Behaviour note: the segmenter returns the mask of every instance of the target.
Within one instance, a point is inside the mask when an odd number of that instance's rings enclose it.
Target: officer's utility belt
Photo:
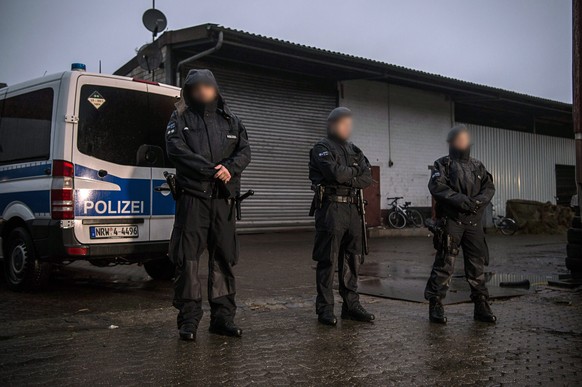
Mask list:
[[[356,189],[348,187],[315,185],[311,187],[315,194],[309,212],[309,216],[313,216],[316,210],[322,207],[324,201],[341,203],[358,204],[358,199],[359,191]]]
[[[325,195],[343,197],[357,197],[358,195],[358,190],[353,188],[347,187],[335,186],[329,186],[325,187]]]
[[[215,180],[211,180],[207,181],[203,181],[203,187],[205,188],[205,192],[209,198],[214,199],[225,199],[230,197],[231,193],[227,189],[225,184],[219,181]]]
[[[336,202],[337,203],[357,204],[358,202],[358,197],[352,196],[329,195],[328,195],[324,195],[324,201]]]

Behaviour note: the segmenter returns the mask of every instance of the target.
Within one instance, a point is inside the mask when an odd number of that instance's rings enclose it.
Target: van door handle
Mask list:
[[[155,192],[160,192],[163,196],[167,196],[170,195],[171,191],[168,184],[166,183],[165,183],[160,186],[153,187]]]
[[[108,172],[109,171],[102,169],[98,171],[98,175],[100,178],[104,178],[108,173]]]

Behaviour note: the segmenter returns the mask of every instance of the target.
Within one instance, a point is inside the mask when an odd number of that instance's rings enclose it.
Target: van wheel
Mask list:
[[[29,233],[23,227],[18,227],[13,230],[8,237],[5,251],[4,268],[7,284],[10,289],[17,291],[26,291],[39,289],[46,285],[50,276],[51,268],[51,264],[46,262],[42,262],[37,259],[33,242]]]
[[[174,277],[175,273],[175,268],[173,264],[167,256],[162,257],[145,262],[144,265],[145,270],[149,276],[155,280],[170,280]]]

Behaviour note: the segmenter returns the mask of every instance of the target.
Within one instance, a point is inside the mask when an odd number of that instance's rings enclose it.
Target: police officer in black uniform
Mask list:
[[[495,189],[491,175],[480,161],[470,157],[471,142],[469,133],[465,125],[457,125],[448,133],[449,155],[435,161],[434,168],[428,187],[436,203],[438,230],[443,231],[436,244],[437,251],[432,271],[425,290],[425,298],[430,301],[429,316],[431,322],[446,324],[442,300],[446,295],[454,270],[454,262],[461,248],[463,251],[465,274],[471,289],[471,298],[474,303],[474,318],[479,321],[491,323],[497,321],[488,303],[488,292],[485,282],[484,267],[488,264],[489,255],[482,224],[483,212],[495,193]]]
[[[188,72],[182,91],[181,99],[172,115],[166,131],[166,144],[168,156],[176,167],[176,178],[178,189],[175,222],[171,237],[169,255],[176,268],[174,305],[179,311],[177,319],[180,337],[185,340],[194,340],[199,322],[202,317],[202,286],[198,274],[200,256],[207,247],[209,254],[208,295],[211,311],[210,333],[240,337],[243,331],[233,323],[236,311],[235,296],[235,280],[232,268],[238,261],[238,244],[235,228],[235,204],[234,199],[239,192],[241,174],[250,162],[251,154],[246,130],[238,117],[231,112],[220,94],[215,78],[211,71],[204,69]]]
[[[352,130],[352,113],[348,108],[340,107],[333,110],[328,117],[328,134],[314,146],[310,153],[309,175],[316,193],[312,207],[315,211],[316,234],[313,258],[317,263],[316,276],[317,288],[316,311],[319,323],[335,326],[337,322],[334,312],[333,282],[335,270],[335,261],[338,260],[339,293],[343,299],[341,318],[367,322],[373,321],[375,317],[361,305],[357,291],[357,283],[359,266],[363,262],[362,239],[362,223],[358,206],[358,190],[369,186],[372,182],[370,165],[361,150],[348,141]]]

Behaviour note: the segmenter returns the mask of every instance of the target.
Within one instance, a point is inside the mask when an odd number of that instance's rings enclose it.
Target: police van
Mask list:
[[[168,243],[172,228],[175,205],[165,183],[163,171],[172,171],[170,162],[165,155],[165,128],[181,91],[176,87],[124,77],[84,72],[84,66],[76,63],[71,70],[0,89],[0,232],[5,274],[9,288],[16,290],[39,288],[47,281],[52,265],[84,259],[98,266],[131,263],[143,263],[148,274],[155,279],[171,278],[174,270],[167,257]]]

